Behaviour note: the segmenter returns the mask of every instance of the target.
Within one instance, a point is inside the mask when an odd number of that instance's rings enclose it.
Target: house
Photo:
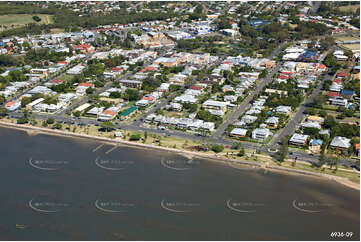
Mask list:
[[[323,142],[322,140],[318,139],[312,139],[309,144],[309,150],[314,153],[319,153],[321,149]]]
[[[347,74],[343,72],[339,72],[336,76],[338,77],[336,78],[342,78],[340,79],[345,78],[347,77]]]
[[[49,70],[47,69],[34,69],[36,68],[30,70],[31,75],[32,74],[36,74],[41,75],[38,77],[43,78],[47,78],[49,75]]]
[[[346,150],[351,146],[350,142],[351,140],[345,137],[337,136],[335,137],[334,137],[330,144],[330,147],[333,148],[337,149]]]
[[[149,100],[145,100],[143,99],[138,101],[134,104],[137,106],[141,106],[144,107],[148,105],[149,103],[150,105],[150,101]]]
[[[247,133],[247,129],[238,128],[234,128],[230,133],[230,136],[233,137],[238,138],[245,137]]]
[[[99,113],[97,118],[99,119],[97,120],[104,121],[108,121],[114,119],[117,114],[118,113],[110,110],[106,110],[101,113]]]
[[[161,57],[157,59],[153,62],[153,65],[162,65],[166,67],[172,67],[177,65],[178,64],[177,59],[178,58],[172,57]]]
[[[289,115],[291,112],[292,108],[289,106],[278,106],[277,108],[276,106],[275,112],[278,113]]]
[[[287,91],[272,89],[266,89],[265,92],[267,94],[272,94],[276,93],[277,94],[280,96],[287,96],[288,92]]]
[[[312,128],[320,130],[321,128],[321,126],[318,122],[308,121],[306,122],[301,125],[303,129],[304,128]]]
[[[21,106],[21,102],[17,100],[13,100],[15,101],[7,102],[5,106],[7,110],[12,111],[14,111],[20,108]]]
[[[169,109],[177,111],[181,111],[182,109],[182,105],[179,103],[171,102],[169,106]]]
[[[327,92],[327,96],[330,97],[339,97],[339,93],[338,92],[334,92],[331,91]]]
[[[227,111],[227,105],[231,104],[228,102],[223,102],[211,100],[208,100],[201,105],[206,109],[215,109],[225,111]]]
[[[222,85],[225,80],[226,79],[223,76],[219,75],[212,74],[214,75],[211,75],[207,77],[206,77],[199,82],[209,84],[217,83],[221,85]]]
[[[203,122],[203,123],[200,128],[201,130],[205,130],[210,132],[214,131],[215,127],[215,124],[212,122]]]
[[[100,114],[104,111],[104,107],[94,107],[92,108],[88,111],[86,112],[86,116],[97,118],[99,114]],[[83,111],[86,109],[88,108],[84,108]],[[81,107],[80,105],[79,109]]]
[[[39,98],[26,105],[26,110],[32,110],[33,107],[38,104],[42,102],[43,100],[44,102],[44,98]]]
[[[123,86],[130,88],[135,88],[139,89],[141,87],[142,83],[141,81],[131,80],[119,80],[119,83]]]
[[[309,137],[310,136],[296,133],[294,134],[293,134],[289,141],[290,144],[296,145],[300,145],[302,146],[306,144]]]
[[[252,138],[260,141],[263,141],[271,135],[272,135],[272,134],[269,129],[265,128],[257,128],[252,131]]]
[[[224,97],[224,101],[227,102],[236,102],[237,101],[237,97],[233,95],[225,95]]]
[[[268,126],[268,127],[273,128],[277,128],[277,127],[279,123],[279,118],[277,117],[270,117],[266,119],[265,122]]]
[[[339,97],[333,97],[335,98],[330,98],[329,101],[330,105],[334,105],[339,106],[346,107],[348,103],[347,99],[346,99]]]
[[[222,32],[221,33],[228,36],[234,37],[239,34],[239,31],[238,31],[231,29],[224,29],[220,31]]]
[[[95,49],[93,46],[85,44],[81,44],[79,45],[73,45],[73,49],[75,50],[79,50],[80,52],[84,54],[87,53],[92,53],[96,50]]]
[[[323,124],[324,120],[324,118],[318,116],[312,115],[311,115],[307,117],[307,121],[316,122],[320,124]]]
[[[96,86],[92,83],[88,83],[82,82],[84,83],[79,83],[78,86],[81,86],[89,88],[93,88]]]
[[[77,75],[81,74],[81,73],[85,68],[86,67],[81,64],[79,64],[73,67],[68,70],[67,70],[66,74],[73,75]]]
[[[250,115],[246,115],[242,117],[241,122],[243,122],[245,124],[250,124],[254,123],[257,119],[257,117],[255,116]]]
[[[184,104],[184,103],[188,103],[193,104],[198,102],[198,100],[195,96],[191,95],[183,94],[181,96],[175,97],[174,102],[178,102]]]
[[[343,98],[351,99],[354,95],[355,94],[353,90],[342,90],[340,94],[341,94],[341,96],[345,97]]]

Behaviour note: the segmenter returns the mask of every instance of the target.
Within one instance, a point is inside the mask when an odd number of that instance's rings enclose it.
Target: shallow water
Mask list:
[[[74,139],[43,135],[29,136],[25,132],[0,128],[0,187],[0,239],[5,240],[329,240],[331,232],[344,232],[343,237],[337,237],[338,240],[348,239],[359,240],[360,193],[357,191],[331,181],[310,177],[267,172],[260,169],[237,169],[226,164],[199,159],[189,161],[185,157],[165,152],[122,146],[112,150],[112,146],[81,139]]]

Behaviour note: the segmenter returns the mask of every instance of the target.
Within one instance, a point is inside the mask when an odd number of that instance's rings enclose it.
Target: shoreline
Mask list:
[[[34,136],[38,134],[42,134],[65,137],[74,138],[78,138],[101,142],[112,145],[124,145],[133,147],[137,148],[148,149],[154,149],[162,151],[171,152],[184,156],[189,159],[196,157],[208,159],[211,159],[212,161],[226,163],[226,164],[231,162],[236,165],[245,165],[253,167],[262,168],[294,175],[296,174],[301,175],[312,176],[332,180],[338,183],[356,190],[360,190],[360,184],[352,182],[346,178],[336,176],[332,175],[314,172],[295,169],[283,167],[279,167],[267,164],[258,163],[250,161],[244,161],[222,157],[218,157],[214,155],[195,152],[165,147],[151,145],[132,142],[118,139],[114,139],[96,136],[89,135],[85,134],[73,133],[61,130],[57,130],[21,124],[16,124],[0,121],[0,127],[7,128],[15,129],[19,130],[24,131],[30,136]]]

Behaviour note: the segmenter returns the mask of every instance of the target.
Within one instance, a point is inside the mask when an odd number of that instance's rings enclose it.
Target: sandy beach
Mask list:
[[[194,157],[204,158],[219,162],[226,163],[230,163],[250,166],[254,168],[260,168],[280,172],[285,172],[289,174],[295,174],[311,176],[325,178],[329,180],[335,181],[341,184],[354,189],[360,190],[360,184],[355,183],[345,178],[340,177],[326,174],[282,167],[270,165],[265,163],[258,163],[250,161],[243,161],[229,158],[219,157],[215,155],[189,151],[178,149],[151,145],[127,141],[120,139],[114,139],[84,134],[74,133],[69,132],[60,130],[57,130],[23,124],[16,124],[0,121],[0,127],[16,129],[24,131],[30,136],[33,136],[39,134],[43,134],[59,136],[63,137],[78,138],[93,140],[112,145],[126,145],[138,148],[147,149],[153,149],[165,151],[174,153],[185,156],[186,158],[191,159]]]

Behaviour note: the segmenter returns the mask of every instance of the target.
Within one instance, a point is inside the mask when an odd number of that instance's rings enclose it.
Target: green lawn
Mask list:
[[[356,12],[357,10],[360,6],[361,5],[348,5],[346,6],[340,6],[339,9],[340,11],[347,12]]]
[[[53,23],[53,19],[52,15],[42,14],[33,14],[35,15],[27,14],[11,14],[7,15],[4,15],[0,16],[0,25],[8,26],[15,25],[32,23],[45,24],[49,24]],[[39,22],[34,21],[32,18],[33,16],[37,16],[41,18],[41,21]]]

